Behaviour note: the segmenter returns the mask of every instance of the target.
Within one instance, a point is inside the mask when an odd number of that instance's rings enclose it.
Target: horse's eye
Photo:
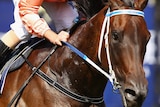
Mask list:
[[[112,31],[112,37],[114,40],[118,40],[119,38],[118,33],[114,31],[113,33]]]

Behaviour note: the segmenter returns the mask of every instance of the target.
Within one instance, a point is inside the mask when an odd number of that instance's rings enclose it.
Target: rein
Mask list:
[[[110,12],[110,8],[109,7],[105,16],[105,19],[104,19],[101,32],[99,46],[98,53],[98,57],[101,63],[101,52],[103,39],[104,37],[105,42],[105,46],[106,50],[107,58],[109,66],[109,73],[111,78],[108,78],[110,81],[112,85],[114,90],[120,89],[121,87],[121,86],[117,80],[115,74],[115,73],[112,66],[110,57],[109,46],[109,32],[110,22],[110,18],[113,16],[126,14],[129,15],[133,15],[140,16],[144,17],[144,12],[137,10],[125,9],[121,10],[117,10]],[[106,33],[105,31],[106,29]]]
[[[63,42],[63,44],[65,44],[67,46],[74,52],[87,62],[100,72],[102,74],[108,78],[111,82],[112,84],[114,82],[114,78],[110,75],[107,73],[97,65],[83,53],[76,48],[72,45],[67,42]],[[119,85],[115,83],[115,89],[117,85]]]
[[[11,106],[14,102],[16,99],[18,100],[16,102],[17,105],[17,103],[19,98],[20,97],[21,97],[21,95],[24,89],[28,84],[32,78],[37,72],[41,67],[48,59],[53,53],[57,47],[57,45],[55,45],[48,56],[44,59],[43,60],[38,66],[39,67],[34,67],[24,55],[22,53],[21,55],[25,60],[26,62],[31,68],[33,72],[32,73],[20,88],[13,98],[12,99],[8,105],[8,107],[12,107]],[[18,97],[18,99],[17,98],[17,97]]]
[[[11,107],[14,102],[16,101],[15,106],[16,107],[17,103],[18,105],[18,100],[19,100],[22,94],[24,89],[28,84],[31,80],[35,74],[36,74],[46,82],[53,87],[64,94],[73,99],[77,101],[85,103],[98,104],[102,103],[104,101],[103,98],[103,97],[96,98],[92,98],[84,96],[79,95],[69,90],[60,84],[56,81],[51,78],[43,72],[40,69],[42,65],[46,62],[55,51],[57,47],[57,45],[55,45],[51,50],[49,54],[50,55],[47,55],[45,59],[37,66],[39,67],[34,67],[24,55],[22,53],[21,55],[25,60],[26,63],[30,66],[32,71],[33,71],[32,73],[20,88],[16,94],[14,96],[8,105],[8,107]],[[65,42],[62,42],[68,46],[68,47],[70,46],[74,47],[71,45],[68,44],[70,43]]]

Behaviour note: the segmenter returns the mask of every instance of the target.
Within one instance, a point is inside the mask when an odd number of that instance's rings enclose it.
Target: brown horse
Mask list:
[[[35,48],[29,57],[23,65],[18,69],[12,72],[7,75],[6,81],[2,95],[0,97],[0,107],[6,107],[10,103],[18,91],[24,83],[26,84],[24,88],[16,98],[11,106],[24,107],[92,107],[90,106],[99,107],[104,107],[103,96],[103,92],[106,84],[108,80],[102,73],[97,71],[94,67],[89,64],[72,51],[66,46],[59,47],[53,54],[50,51],[52,46],[48,41],[44,41]],[[115,73],[116,78],[115,77],[113,81],[117,80],[121,86],[119,90],[122,96],[124,105],[126,107],[141,107],[142,104],[147,94],[147,80],[146,80],[143,68],[143,60],[146,48],[147,43],[150,37],[150,35],[147,29],[144,19],[141,15],[141,11],[136,11],[136,14],[131,15],[127,13],[111,16],[107,23],[110,23],[109,29],[104,31],[108,32],[108,45],[103,40],[100,55],[100,60],[98,57],[98,50],[102,25],[106,15],[105,14],[110,8],[111,12],[115,10],[123,10],[127,9],[134,10],[143,10],[146,5],[147,0],[137,0],[134,4],[134,8],[131,8],[125,5],[122,1],[118,0],[110,0],[103,9],[94,16],[86,23],[80,26],[72,33],[70,38],[68,42],[73,45],[88,56],[94,62],[109,74],[110,64],[113,69],[112,73]],[[27,82],[25,82],[29,77],[33,77]],[[41,63],[46,58],[47,62]],[[41,75],[46,75],[46,79]],[[106,56],[109,51],[109,57]],[[34,75],[33,72],[34,72],[39,75]],[[49,59],[45,56],[49,55]],[[107,52],[105,48],[109,49]],[[107,59],[109,58],[111,62]],[[109,16],[113,14],[109,14]],[[113,82],[113,86],[115,85]]]

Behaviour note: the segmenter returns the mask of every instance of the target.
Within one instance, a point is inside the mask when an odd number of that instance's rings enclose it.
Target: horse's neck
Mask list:
[[[91,97],[89,96],[99,97],[103,95],[103,91],[105,87],[107,79],[104,77],[92,67],[83,60],[69,49],[70,48],[64,47],[62,48],[61,48],[56,51],[51,59],[53,60],[51,64],[52,65],[53,72],[54,70],[56,75],[57,73],[57,80],[59,81],[66,87],[77,93],[84,95]],[[93,17],[85,24],[79,27],[73,34],[70,38],[68,42],[69,42],[79,49],[81,51],[84,53],[92,60],[96,63],[99,63],[97,56],[100,34],[103,21],[103,20],[105,16],[105,11],[106,9],[105,8],[102,10]]]

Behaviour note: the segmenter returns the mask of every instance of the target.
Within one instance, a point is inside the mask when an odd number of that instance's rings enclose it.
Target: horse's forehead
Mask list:
[[[146,28],[146,25],[143,17],[139,16],[125,15],[119,15],[117,16],[113,16],[115,17],[111,18],[111,24],[112,28],[116,30],[127,31],[127,30],[132,31],[136,29],[142,28]]]
[[[125,16],[127,15],[119,15],[117,16],[113,16],[111,19],[111,25],[116,29],[121,29],[125,27],[127,23],[128,17]]]

